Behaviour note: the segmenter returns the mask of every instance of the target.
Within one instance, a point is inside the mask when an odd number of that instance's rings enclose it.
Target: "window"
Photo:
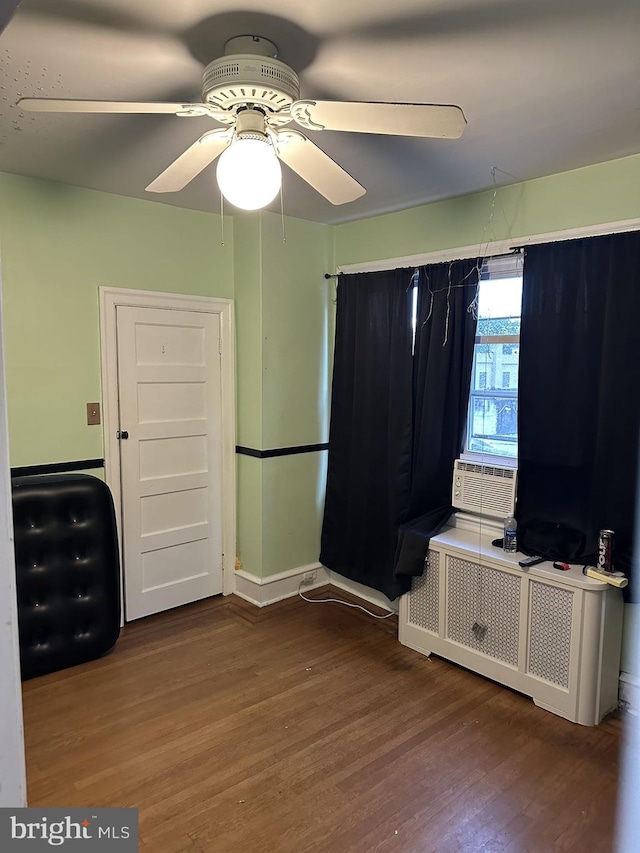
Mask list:
[[[488,259],[484,266],[479,284],[478,321],[468,414],[465,453],[491,455],[515,459],[517,455],[518,370],[520,323],[522,292],[522,260],[520,256],[510,256]]]

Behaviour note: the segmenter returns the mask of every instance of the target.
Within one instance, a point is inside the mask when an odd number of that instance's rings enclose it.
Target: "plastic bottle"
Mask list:
[[[517,522],[512,512],[505,517],[503,525],[503,548],[505,552],[514,553],[517,551]]]

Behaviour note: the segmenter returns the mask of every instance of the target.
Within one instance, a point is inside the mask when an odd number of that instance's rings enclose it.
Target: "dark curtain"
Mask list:
[[[397,597],[393,569],[398,527],[406,512],[410,489],[412,362],[412,269],[396,270],[339,277],[338,286],[327,483],[320,560],[329,569],[382,592],[390,598]]]
[[[420,268],[418,286],[417,326],[414,357],[412,479],[406,518],[400,532],[395,573],[401,593],[410,589],[411,577],[422,574],[429,539],[439,531],[452,513],[451,492],[454,460],[459,457],[465,431],[477,321],[469,307],[476,294],[479,268],[478,261],[471,259]]]
[[[640,324],[640,231],[528,247],[524,267],[519,386],[519,477],[517,511],[520,550],[570,562],[595,563],[598,531],[603,527],[615,530],[616,569],[630,572],[640,416],[640,361],[638,328]]]

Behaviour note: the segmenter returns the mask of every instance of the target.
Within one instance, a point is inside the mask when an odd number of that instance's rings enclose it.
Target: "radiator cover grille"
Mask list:
[[[419,626],[435,633],[439,633],[439,574],[440,554],[429,549],[422,576],[413,579],[411,592],[409,600],[409,621]]]
[[[529,642],[529,658],[528,671],[532,674],[565,688],[569,688],[572,613],[574,592],[536,582],[531,582],[531,612]]]
[[[509,664],[517,667],[520,606],[520,577],[461,559],[450,557],[448,563],[447,638]],[[474,635],[472,628],[476,620],[486,626],[486,633],[481,637]]]

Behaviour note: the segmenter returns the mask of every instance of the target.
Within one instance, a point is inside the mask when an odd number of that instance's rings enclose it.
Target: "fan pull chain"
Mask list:
[[[220,204],[221,226],[221,246],[224,246],[224,203],[223,199],[224,199],[222,192],[220,194]]]
[[[280,198],[281,216],[282,228],[282,232],[283,244],[286,244],[286,236],[285,223],[283,201],[283,194],[282,185],[281,183],[279,192]]]

